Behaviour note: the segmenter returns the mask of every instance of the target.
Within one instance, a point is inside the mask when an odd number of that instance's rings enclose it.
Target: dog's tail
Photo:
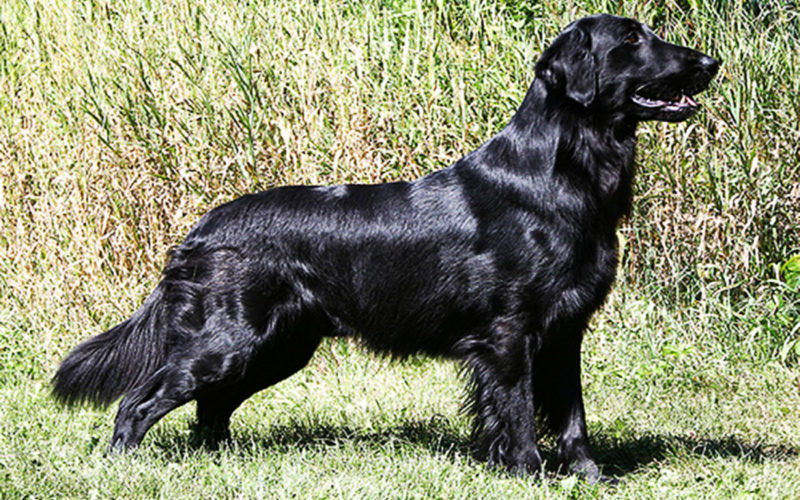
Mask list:
[[[106,406],[139,384],[164,364],[167,348],[167,336],[164,330],[168,323],[164,298],[164,286],[163,281],[133,316],[107,331],[80,344],[63,360],[52,381],[52,389],[55,399],[66,405],[89,403],[101,407]]]

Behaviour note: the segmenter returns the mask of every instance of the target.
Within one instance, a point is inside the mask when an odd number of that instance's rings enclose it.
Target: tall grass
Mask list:
[[[157,276],[166,248],[176,243],[199,214],[240,194],[283,184],[371,182],[414,178],[448,164],[490,137],[508,120],[529,84],[536,57],[564,24],[585,13],[606,11],[640,18],[671,41],[696,47],[725,60],[720,76],[704,97],[705,112],[685,125],[647,124],[641,128],[636,212],[620,231],[624,241],[623,272],[635,283],[666,303],[686,305],[715,294],[735,308],[739,303],[779,296],[797,312],[795,296],[777,284],[775,268],[800,250],[800,65],[798,9],[792,2],[559,2],[275,1],[244,4],[222,0],[196,2],[148,0],[67,2],[55,1],[7,2],[0,6],[0,160],[2,179],[0,254],[4,309],[16,332],[47,331],[48,348],[63,349],[62,338],[82,337],[84,332],[63,332],[64,325],[91,325],[128,310]]]

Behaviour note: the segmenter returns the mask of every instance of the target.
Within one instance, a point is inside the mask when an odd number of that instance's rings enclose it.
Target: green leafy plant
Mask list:
[[[781,267],[780,271],[784,281],[788,287],[796,291],[800,288],[800,254],[796,254],[787,260]]]

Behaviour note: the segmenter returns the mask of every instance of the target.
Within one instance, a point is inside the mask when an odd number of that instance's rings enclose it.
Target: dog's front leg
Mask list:
[[[477,454],[488,461],[490,466],[502,466],[515,473],[540,473],[542,466],[542,461],[537,445],[532,387],[531,338],[507,327],[499,327],[489,341],[484,340],[474,343],[476,348],[468,357],[472,373],[472,392],[469,406],[475,415],[473,431]]]
[[[536,354],[534,360],[534,384],[533,391],[536,396],[537,409],[557,436],[557,450],[558,462],[566,472],[580,475],[591,483],[604,479],[590,452],[582,394],[580,364],[580,353],[582,337],[582,328],[565,328],[555,331]]]

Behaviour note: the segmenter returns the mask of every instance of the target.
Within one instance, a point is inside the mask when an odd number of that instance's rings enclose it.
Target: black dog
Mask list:
[[[230,414],[249,396],[295,373],[305,365],[324,336],[358,335],[372,349],[401,356],[419,352],[461,359],[471,374],[471,405],[477,449],[488,461],[517,471],[534,472],[541,470],[535,416],[557,436],[558,459],[565,467],[594,481],[600,476],[588,446],[580,377],[580,344],[589,316],[603,303],[614,278],[617,261],[616,223],[630,210],[637,123],[644,120],[684,121],[699,107],[691,96],[705,89],[719,67],[717,60],[693,50],[664,42],[643,25],[630,19],[603,15],[584,18],[568,26],[536,64],[536,77],[510,124],[491,140],[450,167],[413,182],[322,187],[283,187],[243,197],[208,212],[171,254],[158,287],[130,319],[80,345],[64,360],[54,378],[54,393],[62,402],[109,404],[123,394],[110,447],[125,448],[138,445],[149,428],[172,409],[196,398],[198,425],[212,442],[227,437]]]

